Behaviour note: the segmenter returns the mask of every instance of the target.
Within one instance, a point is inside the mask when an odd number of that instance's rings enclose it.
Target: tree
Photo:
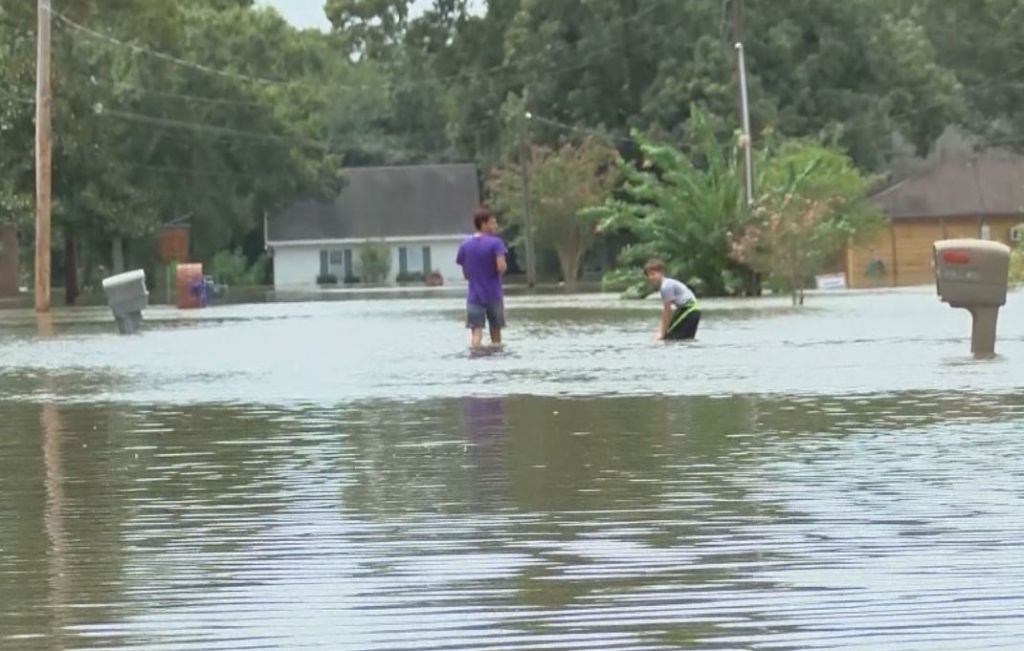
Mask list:
[[[360,262],[363,281],[369,284],[380,284],[385,282],[390,274],[391,266],[391,251],[388,245],[383,242],[372,241],[363,244],[360,250]]]
[[[249,0],[227,0],[214,4],[192,0],[103,2],[79,0],[65,4],[54,18],[54,227],[66,237],[64,267],[112,266],[122,258],[122,242],[134,245],[131,256],[137,266],[152,266],[155,256],[155,234],[160,223],[188,215],[198,258],[208,263],[216,252],[244,244],[261,225],[263,216],[300,197],[333,197],[340,185],[340,161],[326,135],[324,75],[330,68],[324,34],[298,32],[271,10],[251,8]],[[34,13],[17,2],[18,11],[0,10],[0,126],[5,155],[0,163],[0,197],[31,197],[33,148],[31,116],[34,79],[31,71]],[[4,93],[20,97],[18,114],[8,116]],[[72,297],[77,282],[69,272],[67,292]],[[81,261],[69,254],[80,249]]]
[[[617,182],[616,164],[617,152],[600,138],[591,135],[577,143],[567,141],[555,148],[537,146],[532,148],[527,170],[530,189],[530,206],[534,239],[538,246],[552,249],[557,255],[563,280],[568,291],[576,290],[582,262],[597,238],[597,222],[584,214],[584,210],[598,203]],[[521,205],[522,189],[521,169],[517,164],[495,168],[490,181],[490,190],[496,207],[524,232],[525,226]]]
[[[636,164],[620,160],[619,169],[624,181],[621,191],[590,212],[601,221],[603,231],[623,231],[634,239],[620,254],[619,269],[605,278],[607,287],[627,287],[642,293],[640,269],[649,258],[657,257],[665,262],[667,275],[679,278],[703,294],[718,295],[740,293],[753,283],[750,273],[741,263],[730,258],[730,233],[741,225],[746,211],[743,186],[743,173],[736,146],[724,149],[717,142],[713,128],[700,109],[693,107],[695,137],[699,144],[690,157],[673,146],[656,143],[636,132],[634,136],[640,147],[642,160]]]
[[[804,283],[820,269],[823,262],[847,246],[874,237],[882,223],[880,214],[865,201],[869,182],[853,165],[849,157],[837,151],[812,142],[788,142],[766,159],[766,168],[760,177],[760,194],[749,221],[739,232],[733,244],[733,258],[769,276],[790,291],[794,305],[804,305]]]
[[[408,20],[410,0],[327,0],[324,10],[348,56],[359,56],[371,59],[381,59],[387,57],[403,34]]]

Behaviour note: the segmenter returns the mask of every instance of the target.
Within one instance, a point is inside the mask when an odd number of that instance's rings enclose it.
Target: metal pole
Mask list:
[[[746,197],[748,206],[752,205],[754,201],[753,174],[752,147],[746,74],[744,50],[742,43],[737,42],[735,46],[737,51],[742,118],[743,140],[745,159],[745,167]]]
[[[51,220],[52,204],[51,191],[52,187],[51,170],[52,159],[51,136],[51,0],[38,0],[37,71],[36,116],[36,235],[35,258],[35,308],[37,312],[48,312],[50,308],[51,268]]]
[[[530,289],[535,288],[536,273],[530,200],[529,175],[528,167],[530,154],[529,150],[527,126],[528,121],[531,117],[530,113],[526,111],[526,95],[524,94],[523,110],[520,117],[519,139],[520,149],[520,168],[522,191],[523,229],[524,227],[527,284]]]

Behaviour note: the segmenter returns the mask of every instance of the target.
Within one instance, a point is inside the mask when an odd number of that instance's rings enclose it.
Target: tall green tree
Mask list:
[[[309,117],[321,113],[326,100],[320,78],[327,67],[327,50],[317,35],[298,32],[272,11],[252,8],[248,2],[226,2],[214,6],[189,0],[152,3],[130,0],[104,4],[102,12],[96,3],[80,0],[54,17],[54,224],[65,235],[66,249],[82,248],[88,265],[117,266],[122,242],[135,242],[134,259],[141,266],[153,258],[153,236],[161,223],[186,216],[191,221],[196,257],[207,261],[219,250],[239,244],[262,225],[262,216],[301,196],[331,196],[340,185],[340,163],[324,133],[325,120]],[[11,93],[30,95],[32,86],[15,65],[0,70]],[[31,33],[35,12],[4,14],[7,33]],[[32,137],[23,128],[10,152],[11,160],[32,161]]]
[[[617,182],[616,150],[598,137],[590,136],[577,143],[567,141],[554,148],[533,147],[529,161],[527,176],[530,187],[530,206],[533,237],[538,247],[552,250],[558,258],[562,279],[568,291],[576,290],[583,260],[595,243],[597,236],[597,221],[583,212],[602,200]],[[517,165],[507,165],[495,169],[489,185],[493,202],[525,236],[526,228],[521,200],[523,191],[521,168]]]

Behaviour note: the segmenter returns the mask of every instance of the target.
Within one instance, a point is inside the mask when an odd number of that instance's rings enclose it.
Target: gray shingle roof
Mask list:
[[[345,186],[335,202],[300,201],[267,220],[267,239],[271,242],[314,240],[370,239],[389,237],[415,237],[462,234],[472,230],[472,217],[480,202],[477,168],[470,164],[392,167],[352,168],[345,169]]]
[[[1020,214],[1024,206],[1024,157],[1000,150],[991,150],[975,154],[965,152],[951,154],[908,178],[874,195],[870,201],[892,218],[931,218],[965,216],[1004,216]]]

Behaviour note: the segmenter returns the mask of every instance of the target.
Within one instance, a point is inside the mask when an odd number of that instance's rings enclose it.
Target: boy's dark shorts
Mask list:
[[[484,329],[485,325],[491,329],[503,329],[505,325],[504,306],[502,300],[495,303],[487,305],[483,305],[475,303],[467,303],[467,327],[471,329]]]
[[[700,310],[691,303],[683,306],[678,307],[673,315],[670,328],[665,338],[668,340],[691,340],[695,339],[701,316]]]

